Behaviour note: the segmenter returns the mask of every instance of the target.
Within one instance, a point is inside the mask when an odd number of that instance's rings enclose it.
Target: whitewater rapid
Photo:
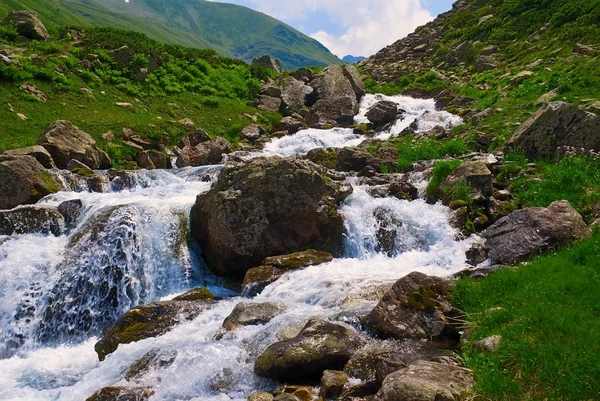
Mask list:
[[[209,189],[217,174],[218,165],[199,169],[137,172],[134,188],[122,190],[107,189],[105,193],[64,191],[44,199],[40,204],[55,206],[66,200],[81,199],[84,211],[77,228],[65,236],[19,235],[0,239],[0,339],[4,342],[20,334],[26,338],[20,347],[0,361],[0,400],[54,401],[84,400],[102,387],[118,385],[155,388],[151,400],[190,400],[207,401],[244,400],[252,390],[272,388],[273,382],[253,375],[254,360],[269,345],[296,332],[312,317],[348,322],[348,316],[367,313],[390,284],[412,271],[446,277],[464,268],[464,254],[474,240],[457,240],[459,234],[449,223],[449,211],[445,206],[428,204],[421,200],[410,202],[393,198],[375,198],[353,180],[354,192],[338,209],[346,224],[345,256],[329,263],[286,274],[253,299],[242,298],[229,290],[207,270],[192,242],[180,236],[188,230],[187,217],[197,195]],[[110,316],[116,316],[137,304],[166,299],[198,286],[207,286],[214,294],[225,298],[193,320],[181,324],[162,336],[120,346],[100,364],[93,347],[99,336],[93,330],[67,336],[62,343],[51,343],[35,336],[43,319],[38,313],[27,322],[14,320],[14,313],[25,300],[41,311],[49,300],[47,296],[62,281],[73,282],[82,277],[93,282],[103,267],[97,262],[106,256],[126,265],[128,285],[123,291],[119,308]],[[262,155],[285,156],[303,154],[316,147],[357,145],[362,139],[352,137],[349,129],[328,131],[309,130],[269,143]],[[246,326],[215,340],[224,320],[240,301],[249,302],[281,302],[288,310],[264,325]],[[124,211],[115,217],[115,227],[107,223],[106,239],[90,243],[96,247],[73,255],[69,247],[103,213],[116,208]],[[172,365],[151,370],[142,377],[133,381],[122,379],[123,374],[132,363],[154,349],[175,352],[176,357]],[[380,136],[395,135],[420,118],[435,111],[433,102],[400,97],[393,97],[409,115]],[[368,95],[363,100],[359,122],[367,108],[380,98]],[[381,229],[394,232],[384,252],[381,245]],[[441,113],[437,116],[449,127],[459,122],[457,117]],[[82,307],[94,309],[94,297],[87,297]],[[430,122],[423,122],[422,130],[430,129]],[[215,391],[216,382],[225,384]]]

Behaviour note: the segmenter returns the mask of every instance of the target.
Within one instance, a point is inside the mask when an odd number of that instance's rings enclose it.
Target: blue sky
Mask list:
[[[437,15],[450,9],[454,0],[260,0],[217,0],[246,6],[265,13],[281,20],[319,41],[340,57],[350,54],[358,56],[370,56],[379,50],[412,32],[417,26],[422,25],[431,20]]]

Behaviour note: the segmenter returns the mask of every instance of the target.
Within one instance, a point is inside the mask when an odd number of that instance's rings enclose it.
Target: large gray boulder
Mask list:
[[[259,265],[268,256],[287,254],[308,249],[325,250],[339,256],[342,252],[343,219],[336,211],[338,206],[352,190],[331,179],[327,170],[306,160],[273,157],[269,158],[258,158],[244,163],[227,165],[210,191],[199,195],[191,212],[191,228],[192,234],[203,250],[208,265],[216,274],[228,276],[243,276],[249,268]]]
[[[252,65],[254,65],[269,69],[275,70],[276,73],[280,73],[283,71],[281,65],[280,61],[274,58],[269,55],[264,55],[257,58],[256,58],[252,61]]]
[[[502,218],[483,232],[482,236],[486,239],[486,245],[492,264],[516,263],[526,260],[530,257],[562,245],[566,245],[588,237],[591,233],[580,214],[566,201],[558,201],[553,203],[547,208],[528,208],[516,211]]]
[[[242,302],[237,304],[231,314],[224,320],[223,327],[228,328],[238,326],[243,326],[263,324],[268,322],[285,311],[287,307],[283,304],[270,302],[258,303],[250,303]]]
[[[28,206],[24,206],[10,210],[0,210],[0,235],[30,234],[34,233],[47,235],[52,234],[56,236],[62,235],[64,231],[65,221],[63,216],[59,211],[54,208],[48,207]]]
[[[50,39],[50,35],[36,13],[33,11],[12,11],[5,19],[2,24],[5,26],[13,25],[19,34],[29,39],[44,41]]]
[[[388,375],[384,380],[381,388],[375,397],[375,401],[456,401],[464,399],[460,397],[472,391],[474,383],[473,375],[470,370],[457,366],[442,363],[419,361],[406,368]]]
[[[430,276],[417,272],[413,272],[397,281],[391,289],[365,319],[366,324],[378,337],[399,339],[408,338],[433,338],[441,336],[447,327],[448,323],[445,313],[451,312],[452,308],[447,298],[453,287],[451,282],[445,279]]]
[[[367,111],[366,116],[373,125],[378,126],[383,126],[396,120],[398,113],[398,108],[396,103],[389,101],[379,101],[374,105]]]
[[[45,196],[60,190],[60,186],[52,174],[45,169],[36,159],[30,156],[22,156],[0,155],[0,209],[11,209],[19,205],[24,204],[34,203]]]
[[[592,113],[584,111],[571,104],[562,102],[552,102],[545,105],[524,123],[518,129],[507,144],[508,148],[522,150],[531,161],[540,157],[552,160],[562,153],[557,149],[568,146],[588,151],[592,150],[596,151],[600,150],[600,117]]]
[[[43,147],[39,145],[22,148],[8,150],[3,153],[5,154],[15,156],[25,156],[25,155],[34,157],[42,166],[48,169],[57,168],[49,152]]]
[[[224,137],[218,137],[213,140],[200,143],[195,146],[185,146],[182,150],[176,162],[176,166],[180,168],[182,167],[212,165],[220,163],[223,155],[231,152],[231,145]]]
[[[65,169],[71,160],[76,160],[83,163],[92,169],[107,169],[111,167],[112,163],[108,155],[96,146],[96,141],[88,134],[84,132],[70,122],[65,120],[59,120],[49,125],[41,136],[38,138],[37,143],[45,148],[52,156],[55,163],[58,168]]]
[[[281,103],[284,113],[289,114],[301,111],[307,102],[307,98],[313,93],[314,89],[303,82],[292,77],[288,77],[284,82],[281,88]]]
[[[307,380],[317,380],[321,378],[324,371],[329,369],[333,370],[342,368],[356,350],[362,345],[362,341],[355,331],[344,326],[317,319],[311,319],[297,336],[289,340],[280,341],[270,346],[257,358],[254,372],[260,376],[282,381],[289,380],[297,383]]]

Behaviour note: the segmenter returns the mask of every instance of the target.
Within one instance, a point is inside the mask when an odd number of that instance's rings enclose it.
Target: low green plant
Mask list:
[[[433,139],[415,140],[408,138],[404,138],[397,141],[399,157],[397,165],[400,171],[405,171],[411,167],[414,162],[421,160],[428,160],[441,159],[450,156],[458,156],[467,152],[469,148],[462,140],[443,140],[441,141]]]
[[[431,199],[435,199],[440,186],[448,176],[449,176],[463,163],[458,160],[442,160],[436,162],[433,167],[432,170],[431,178],[426,189],[426,193],[427,197]]]

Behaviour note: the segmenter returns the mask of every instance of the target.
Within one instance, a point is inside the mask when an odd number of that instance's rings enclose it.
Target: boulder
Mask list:
[[[257,109],[264,111],[279,111],[281,107],[282,103],[281,98],[277,97],[272,97],[264,95],[258,95],[258,102]]]
[[[389,375],[384,380],[381,388],[375,397],[375,401],[395,401],[399,400],[412,401],[456,401],[461,400],[463,395],[471,391],[474,383],[473,375],[470,370],[460,367],[442,363],[419,361],[406,368]]]
[[[281,100],[284,113],[290,114],[301,111],[307,102],[307,97],[311,95],[314,91],[312,87],[307,85],[303,82],[292,77],[288,77],[284,82],[281,89]]]
[[[397,281],[390,290],[364,320],[366,325],[379,337],[400,339],[407,338],[433,338],[442,336],[448,324],[445,314],[453,310],[447,298],[453,287],[450,281],[437,277],[433,277],[417,272],[413,272]]]
[[[504,264],[524,261],[533,256],[556,247],[569,244],[588,237],[591,233],[580,214],[566,201],[558,201],[553,203],[547,208],[528,208],[516,211],[502,218],[484,231],[482,235],[486,240],[487,251],[492,264]]]
[[[342,71],[344,75],[350,83],[359,101],[366,93],[366,88],[355,66],[349,65],[342,65]]]
[[[562,102],[552,102],[545,105],[519,127],[507,144],[508,149],[521,149],[530,160],[534,160],[538,158],[554,159],[561,154],[557,149],[569,146],[588,151],[600,149],[600,117],[592,113],[581,110],[574,105]]]
[[[60,190],[60,186],[51,173],[44,169],[42,165],[34,158],[30,156],[22,156],[0,155],[0,209],[10,209],[22,204],[34,203],[45,196]]]
[[[337,207],[351,192],[350,188],[332,180],[327,170],[306,160],[273,157],[255,159],[243,163],[226,165],[211,190],[198,196],[191,212],[191,233],[201,247],[209,267],[217,274],[227,276],[241,276],[250,268],[258,265],[268,256],[284,254],[310,249],[324,250],[336,255],[342,255],[343,218],[337,213]]]
[[[0,210],[0,235],[34,234],[38,234],[59,236],[63,234],[65,222],[62,214],[54,208],[33,206],[24,206],[11,210]]]
[[[104,387],[85,400],[88,401],[147,401],[154,393],[154,391],[148,388],[123,386],[116,386],[112,387]]]
[[[336,165],[336,169],[340,171],[352,171],[359,172],[368,167],[374,169],[376,173],[381,171],[382,165],[392,171],[396,169],[398,157],[398,149],[393,143],[382,141],[368,141],[364,142],[355,148],[344,148],[338,152]]]
[[[50,36],[44,25],[34,11],[12,11],[5,19],[2,24],[3,26],[13,25],[19,34],[20,35],[28,39],[44,41],[49,40]]]
[[[137,360],[130,366],[123,376],[124,380],[131,381],[139,379],[145,374],[152,369],[166,368],[174,363],[178,353],[176,350],[162,350],[158,348],[153,349]]]
[[[277,303],[268,302],[260,303],[247,303],[243,302],[238,304],[237,304],[232,312],[225,320],[223,324],[225,328],[231,327],[264,324],[268,322],[286,310],[285,305]]]
[[[311,319],[298,335],[290,340],[281,341],[271,345],[257,358],[254,372],[260,376],[282,381],[291,380],[298,382],[309,380],[319,380],[325,370],[333,370],[340,369],[348,360],[354,351],[362,345],[362,341],[355,331],[344,326],[317,319]]]
[[[111,326],[107,329],[102,337],[95,345],[95,350],[101,362],[118,348],[119,344],[125,344],[159,336],[169,331],[180,322],[193,319],[212,305],[213,300],[189,301],[161,301],[138,307],[130,310],[123,315]]]
[[[217,137],[216,139],[206,142],[202,142],[195,146],[185,146],[182,150],[176,162],[177,167],[181,168],[191,166],[197,167],[198,166],[211,165],[220,163],[223,155],[231,152],[231,145],[224,137]]]
[[[214,300],[214,296],[212,294],[207,288],[203,287],[199,287],[191,290],[172,299],[178,301],[193,301],[210,300]]]
[[[190,146],[194,147],[201,143],[210,141],[210,136],[203,129],[197,128],[193,121],[188,118],[186,118],[179,121],[180,124],[184,127],[187,134],[180,142],[179,146],[182,148],[186,146]]]
[[[60,204],[57,208],[58,212],[62,215],[64,219],[65,229],[68,231],[76,227],[78,221],[81,214],[81,210],[83,205],[81,199],[75,199],[73,200],[65,201]]]
[[[113,50],[109,52],[109,56],[113,58],[113,59],[119,68],[124,68],[128,67],[133,60],[134,54],[128,46],[123,46]]]
[[[306,118],[309,127],[319,129],[326,129],[336,127],[348,127],[353,124],[355,116],[357,112],[357,104],[353,98],[343,97],[344,98],[330,99],[322,99],[317,101],[311,108]]]
[[[478,351],[483,352],[491,353],[497,350],[503,338],[499,335],[492,335],[476,342],[473,344],[473,348]]]
[[[457,183],[462,180],[465,180],[473,190],[481,194],[486,198],[489,198],[493,192],[493,175],[484,161],[468,161],[459,166],[451,175],[447,177],[440,187],[439,196],[443,196],[444,192],[444,189],[450,189]]]
[[[254,391],[248,396],[247,401],[273,401],[274,397],[269,393],[262,391]]]
[[[367,111],[366,116],[373,125],[378,126],[384,126],[396,120],[398,113],[398,108],[396,103],[389,101],[380,101],[375,104]]]
[[[35,158],[42,166],[48,169],[57,168],[49,152],[43,147],[38,145],[28,147],[8,150],[3,153],[7,155],[18,156],[31,156]]]
[[[140,168],[147,169],[172,169],[172,164],[170,156],[162,152],[151,150],[138,150],[136,157],[136,162]]]
[[[58,168],[65,168],[70,160],[74,159],[83,163],[92,169],[107,169],[111,167],[112,163],[108,155],[96,146],[96,141],[88,134],[82,131],[70,122],[65,120],[59,120],[49,125],[41,136],[38,138],[37,143],[45,148],[52,156],[55,163]]]
[[[263,56],[256,58],[252,61],[252,65],[254,65],[269,69],[275,70],[276,73],[280,73],[283,71],[279,60],[275,59],[268,55],[263,55]]]
[[[19,89],[24,93],[37,99],[38,101],[45,102],[47,101],[47,98],[45,94],[34,85],[30,85],[30,84],[25,83],[21,85]]]
[[[303,129],[307,128],[307,124],[302,117],[298,115],[288,116],[283,118],[278,125],[278,129],[286,131],[290,134],[294,134]]]
[[[240,137],[247,140],[252,143],[256,142],[260,138],[266,133],[263,127],[257,124],[253,124],[243,128],[240,134]]]
[[[338,399],[341,395],[344,389],[345,384],[348,382],[349,378],[345,373],[341,371],[329,370],[325,370],[321,379],[319,396],[324,400],[334,399]]]

